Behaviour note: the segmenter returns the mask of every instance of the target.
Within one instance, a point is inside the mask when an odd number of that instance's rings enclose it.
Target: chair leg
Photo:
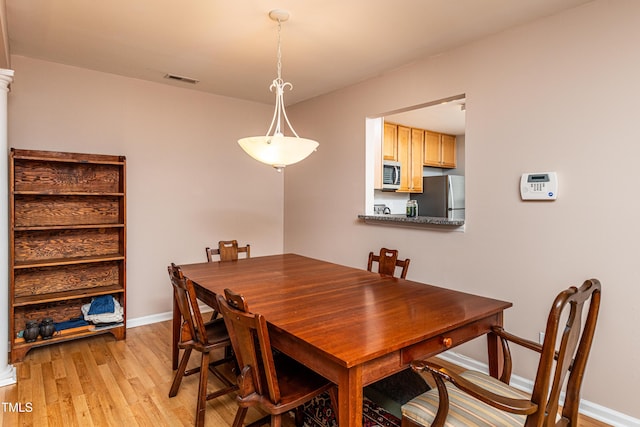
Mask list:
[[[180,386],[185,373],[187,364],[192,350],[191,348],[185,348],[183,355],[177,370],[175,374],[173,382],[169,393],[169,397],[174,397],[177,393]]]
[[[296,427],[302,427],[304,424],[304,408],[305,407],[301,406],[294,409],[294,423]]]
[[[237,412],[233,423],[233,427],[242,427],[244,420],[248,410],[248,408],[240,407],[239,407]]]
[[[203,352],[202,355],[200,371],[200,379],[199,384],[197,405],[196,412],[196,426],[204,426],[204,423],[207,398],[206,400],[208,382],[209,362],[210,357],[208,352]]]
[[[339,419],[339,415],[338,410],[339,407],[338,402],[338,390],[337,386],[335,387],[331,387],[328,391],[328,393],[330,397],[331,406],[334,412],[336,419]]]
[[[271,422],[270,427],[281,427],[282,424],[281,415],[272,415],[271,418]]]

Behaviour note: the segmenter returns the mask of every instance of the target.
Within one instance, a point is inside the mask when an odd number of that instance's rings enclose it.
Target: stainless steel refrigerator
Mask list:
[[[465,213],[464,176],[456,175],[445,175],[439,176],[423,177],[423,193],[414,193],[410,194],[410,199],[417,201],[418,207],[418,216],[424,216],[443,217],[451,219],[465,219]]]

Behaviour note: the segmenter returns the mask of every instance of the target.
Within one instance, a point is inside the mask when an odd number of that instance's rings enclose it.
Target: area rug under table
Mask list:
[[[326,393],[318,396],[304,406],[304,427],[338,427],[335,415],[331,405],[330,396]],[[363,398],[363,427],[400,427],[401,423],[399,419],[367,398]]]

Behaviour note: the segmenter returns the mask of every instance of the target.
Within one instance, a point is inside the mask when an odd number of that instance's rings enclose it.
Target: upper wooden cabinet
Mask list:
[[[456,168],[456,136],[426,130],[425,133],[424,165],[428,166],[444,168]]]
[[[398,161],[397,129],[397,125],[392,123],[386,123],[385,121],[384,126],[383,149],[383,160],[387,160]]]
[[[409,191],[411,179],[410,171],[411,157],[411,128],[399,125],[397,126],[398,132],[397,131],[398,139],[397,137],[398,145],[398,160],[401,165],[400,184],[400,188],[395,191],[404,192]]]
[[[456,168],[456,137],[451,135],[385,122],[384,126],[383,159],[401,162],[401,173],[400,188],[395,191],[402,192],[421,193],[423,180],[423,166],[429,166],[443,168]]]
[[[422,164],[424,140],[424,132],[418,129],[414,129],[401,125],[397,125],[398,160],[401,164],[401,172],[400,187],[396,192],[401,192],[422,193]]]
[[[424,131],[421,129],[411,129],[411,168],[410,173],[411,179],[410,192],[417,193],[422,193],[423,189],[423,164],[422,160],[424,151]]]
[[[440,134],[435,132],[429,131],[425,131],[425,141],[424,160],[423,164],[427,166],[434,166],[438,167],[441,163],[441,141]]]
[[[452,135],[442,134],[441,137],[441,141],[442,145],[441,150],[441,164],[443,168],[455,168],[457,164],[456,159],[456,137]]]

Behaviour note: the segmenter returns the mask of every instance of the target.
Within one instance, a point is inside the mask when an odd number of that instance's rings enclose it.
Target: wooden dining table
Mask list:
[[[246,297],[250,311],[264,315],[268,323],[272,346],[329,379],[338,386],[338,425],[345,427],[362,426],[363,387],[404,369],[415,359],[429,357],[486,334],[491,375],[497,376],[500,372],[501,350],[496,336],[491,333],[491,326],[503,325],[503,311],[513,305],[507,302],[403,279],[389,277],[359,269],[294,254],[283,254],[230,261],[181,265],[184,275],[194,283],[198,299],[216,309],[215,296],[228,288]],[[180,318],[174,307],[173,336],[173,361],[177,366],[178,350],[177,346]]]

